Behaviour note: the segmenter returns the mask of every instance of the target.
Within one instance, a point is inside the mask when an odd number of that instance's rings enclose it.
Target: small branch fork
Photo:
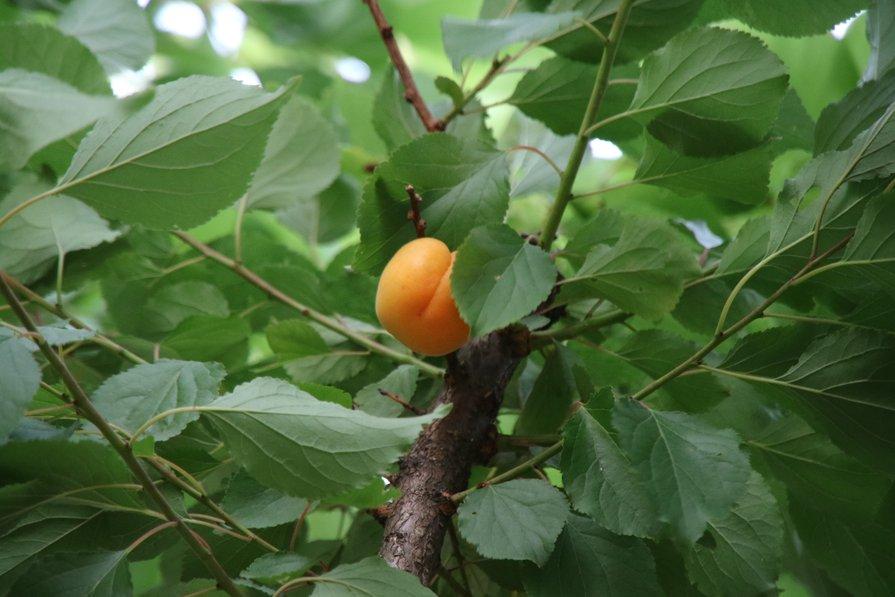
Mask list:
[[[231,595],[239,597],[242,593],[217,560],[209,548],[187,525],[186,521],[179,516],[158,488],[131,449],[118,435],[111,425],[96,409],[85,392],[62,359],[39,333],[35,324],[8,283],[5,272],[0,272],[0,290],[24,327],[30,332],[47,360],[59,374],[69,391],[73,404],[82,415],[97,428],[129,468],[146,493],[158,506],[165,518],[172,523],[187,544],[217,581],[219,587]]]
[[[416,85],[411,72],[397,44],[393,29],[386,18],[377,0],[363,0],[368,7],[381,37],[385,45],[391,60],[405,88],[405,98],[414,108],[426,129],[430,132],[441,131],[445,130],[445,123],[434,116],[429,109],[422,97]]]
[[[416,191],[413,185],[407,184],[405,188],[410,204],[410,208],[407,213],[407,219],[413,223],[416,231],[417,238],[422,238],[426,236],[426,232],[427,224],[426,220],[422,218],[421,211],[422,197]]]

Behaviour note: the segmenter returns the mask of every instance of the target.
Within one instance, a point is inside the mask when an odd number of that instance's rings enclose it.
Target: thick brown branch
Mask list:
[[[405,188],[409,200],[410,206],[407,215],[407,219],[413,223],[416,231],[417,238],[425,237],[427,224],[426,220],[422,218],[421,212],[422,198],[416,191],[413,185],[408,184]]]
[[[439,571],[442,545],[455,507],[449,496],[466,488],[472,466],[487,459],[489,438],[496,439],[493,425],[499,409],[505,387],[520,360],[529,352],[529,334],[525,328],[512,328],[493,333],[469,343],[450,357],[443,389],[434,403],[452,403],[452,412],[425,430],[401,462],[400,471],[394,482],[402,494],[391,510],[385,525],[385,536],[379,553],[389,564],[418,576],[427,585]]]
[[[431,132],[444,130],[445,124],[431,113],[416,85],[411,72],[403,57],[395,39],[393,29],[388,22],[377,0],[363,0],[369,9],[392,62],[405,88],[405,99],[412,104],[420,119],[427,130]]]

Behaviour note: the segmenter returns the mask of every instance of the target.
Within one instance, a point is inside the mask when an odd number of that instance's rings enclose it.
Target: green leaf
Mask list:
[[[313,558],[297,553],[284,553],[269,553],[253,561],[251,565],[240,573],[240,577],[272,583],[274,582],[281,583],[290,578],[294,578],[302,575],[318,563]]]
[[[316,355],[328,352],[329,347],[317,331],[310,324],[298,319],[292,319],[273,323],[266,328],[266,335],[272,351],[283,358],[293,358]]]
[[[194,315],[182,321],[162,342],[162,346],[175,356],[183,360],[206,361],[217,361],[230,369],[243,363],[248,353],[248,340],[252,330],[247,320],[236,314],[226,318],[204,315]]]
[[[201,408],[202,412],[215,424],[237,462],[246,468],[249,473],[267,486],[301,497],[321,497],[362,486],[396,460],[416,437],[422,426],[444,415],[443,408],[425,416],[394,419],[375,417],[318,400],[287,383],[271,378],[259,378],[239,386],[232,392]]]
[[[360,199],[361,189],[353,178],[341,174],[331,185],[315,196],[310,197],[294,198],[288,207],[277,212],[278,219],[287,227],[301,234],[310,244],[330,243],[343,237],[354,229],[357,209]]]
[[[312,382],[303,382],[297,384],[300,389],[310,394],[319,400],[334,403],[347,408],[352,408],[353,402],[351,395],[347,392],[339,388]]]
[[[895,65],[895,25],[895,7],[890,3],[883,0],[871,0],[867,13],[867,38],[871,48],[871,52],[864,75],[865,80],[879,79]]]
[[[515,148],[510,155],[510,198],[521,197],[536,193],[552,193],[559,180],[559,173],[541,156],[531,151],[520,149],[524,146],[537,148],[546,155],[556,164],[566,163],[574,145],[574,137],[570,136],[559,137],[539,122],[516,113],[512,118],[507,130],[501,140],[502,147]]]
[[[602,526],[616,534],[643,537],[654,536],[660,526],[658,507],[634,467],[608,430],[584,408],[578,410],[565,427],[563,433],[564,440],[561,465],[565,489],[575,510],[586,514]]]
[[[88,95],[106,95],[110,93],[108,79],[99,62],[86,46],[76,39],[66,35],[53,27],[36,23],[0,24],[0,70],[17,69],[41,73],[62,81]]]
[[[745,33],[719,29],[698,29],[679,34],[663,48],[644,60],[641,77],[633,100],[627,114],[649,125],[650,132],[667,145],[685,154],[700,156],[734,153],[757,145],[765,136],[776,118],[786,90],[788,77],[780,60],[762,45],[761,41]]]
[[[142,8],[129,0],[74,0],[62,10],[56,25],[64,32],[78,39],[95,53],[108,73],[115,73],[127,69],[136,70],[143,66],[154,51],[155,37]]]
[[[818,337],[803,347],[800,357],[797,347],[800,340],[793,342],[790,352],[784,352],[773,346],[787,332],[779,330],[747,336],[734,348],[720,367],[761,388],[771,396],[803,414],[810,423],[827,432],[842,449],[855,455],[865,463],[889,472],[895,469],[895,441],[887,431],[895,424],[895,411],[892,400],[892,390],[895,379],[889,365],[895,353],[895,339],[890,335],[858,329],[843,329]]]
[[[514,430],[516,434],[528,435],[549,434],[560,428],[567,417],[572,404],[577,400],[585,400],[590,389],[582,383],[583,364],[578,356],[568,347],[558,344],[554,348],[545,350],[546,360],[531,388]]]
[[[296,96],[285,103],[281,109],[268,138],[264,156],[253,177],[247,193],[247,206],[257,208],[288,207],[298,198],[309,199],[330,186],[338,175],[341,155],[336,134],[333,128],[314,105],[307,100]]]
[[[684,552],[684,560],[690,577],[705,595],[730,595],[761,594],[775,590],[783,555],[784,521],[776,500],[760,475],[753,472],[742,494],[728,513],[709,520],[707,534]]]
[[[835,25],[847,19],[866,7],[866,0],[789,0],[785,2],[767,2],[763,0],[722,0],[726,13],[754,28],[778,35],[791,36],[805,36],[826,33]]]
[[[597,66],[558,57],[554,57],[542,62],[533,70],[526,73],[520,80],[508,101],[526,115],[543,123],[554,132],[561,135],[577,134],[596,80]],[[640,70],[634,66],[622,66],[612,69],[612,75],[598,115],[602,119],[622,113],[631,104],[636,88],[635,80]],[[599,136],[614,140],[626,140],[638,136],[643,129],[639,124],[626,119],[622,119],[599,130]]]
[[[458,508],[458,522],[461,535],[476,547],[477,551],[486,558],[514,560],[530,560],[541,566],[547,561],[569,513],[568,505],[561,492],[545,481],[534,479],[518,479],[499,484],[488,486],[471,493]]]
[[[740,450],[738,437],[733,431],[714,428],[686,413],[657,411],[633,400],[618,400],[613,409],[613,424],[618,431],[620,445],[645,480],[661,513],[671,524],[679,537],[686,541],[693,542],[702,535],[708,521],[724,515],[741,494],[751,471],[746,455]]]
[[[844,150],[849,148],[860,133],[868,128],[883,115],[895,96],[895,70],[878,79],[866,82],[852,91],[841,100],[826,107],[819,117],[815,130],[814,153],[819,154],[833,150]]]
[[[469,57],[490,57],[503,48],[516,43],[534,40],[548,36],[572,24],[578,15],[572,12],[551,14],[527,12],[521,12],[497,19],[468,20],[450,16],[442,18],[442,37],[444,41],[445,54],[449,57],[455,70],[460,71],[463,60]]]
[[[107,379],[91,397],[91,401],[106,419],[131,433],[155,415],[170,409],[206,405],[216,398],[219,385],[226,374],[218,363],[204,363],[163,359],[153,363],[140,364]],[[145,431],[158,441],[163,441],[179,434],[192,421],[198,419],[198,412],[183,412],[164,418]]]
[[[116,597],[132,594],[131,578],[126,559],[128,551],[110,551],[106,552],[78,552],[54,554],[41,559],[13,588],[14,594],[25,594],[37,596],[72,597]]]
[[[104,242],[111,242],[119,236],[119,232],[111,230],[107,221],[99,217],[94,210],[77,200],[66,196],[57,196],[35,203],[12,218],[0,229],[0,268],[27,283],[37,279],[47,271],[57,258],[71,252],[92,248]],[[49,186],[32,176],[25,176],[0,203],[0,214],[6,213],[29,198],[47,190]]]
[[[687,27],[697,15],[703,0],[645,0],[633,3],[618,53],[616,63],[635,61],[665,44],[670,38]],[[548,43],[548,47],[561,55],[583,62],[598,63],[603,50],[603,40],[584,24],[585,20],[607,37],[619,6],[619,1],[591,0],[554,0],[549,8],[553,11],[575,10],[580,12],[582,19],[569,27],[567,33]]]
[[[41,380],[41,373],[37,363],[32,354],[38,347],[29,340],[16,336],[14,332],[6,328],[0,328],[0,442],[6,439],[19,422],[37,391]]]
[[[767,201],[769,194],[768,187],[772,158],[769,145],[764,145],[739,153],[712,158],[694,157],[683,155],[648,137],[646,149],[634,177],[639,182],[666,188],[684,197],[694,194],[703,195],[713,199],[722,199],[750,205],[757,205]]]
[[[470,325],[473,336],[480,336],[515,322],[529,314],[548,297],[557,277],[557,271],[549,256],[541,249],[523,240],[520,235],[506,225],[492,225],[474,229],[458,250],[451,277],[451,290],[461,315]]]
[[[773,422],[747,441],[754,459],[759,458],[767,465],[776,477],[784,482],[793,497],[818,509],[864,518],[874,515],[879,509],[892,485],[892,480],[881,475],[866,465],[842,452],[825,436],[812,429],[804,420],[794,415],[788,415]]]
[[[89,95],[68,84],[39,72],[33,72],[12,68],[0,72],[0,165],[16,169],[23,167],[32,155],[54,142],[73,134],[92,124],[100,118],[113,112],[116,105],[116,99],[103,95]]]
[[[550,558],[541,569],[531,567],[526,570],[523,579],[526,592],[532,597],[552,597],[558,595],[565,597],[586,597],[596,595],[605,595],[611,597],[655,595],[661,594],[656,575],[655,564],[648,548],[640,539],[615,535],[589,519],[571,514]]]
[[[374,556],[349,564],[343,564],[324,574],[309,580],[315,584],[313,597],[364,597],[372,595],[389,595],[389,597],[431,597],[434,593],[420,584],[417,578],[408,573],[388,566],[381,558]]]
[[[379,271],[396,251],[414,237],[413,228],[406,220],[408,198],[403,186],[411,183],[424,199],[422,215],[428,224],[427,232],[455,249],[473,228],[482,225],[499,223],[503,220],[509,201],[508,166],[505,154],[477,140],[463,139],[441,133],[427,135],[397,149],[388,161],[377,167],[377,174],[365,187],[358,220],[361,237],[354,266],[363,271]]]
[[[616,354],[655,379],[659,378],[695,353],[699,347],[693,342],[685,340],[670,332],[655,329],[638,332],[629,336],[623,345],[616,350]],[[682,376],[670,381],[661,389],[668,393],[677,405],[688,411],[702,411],[714,406],[728,394],[714,375],[709,374]]]
[[[6,480],[24,481],[36,479],[41,481],[41,497],[45,499],[61,497],[67,492],[73,492],[67,499],[76,503],[82,503],[100,507],[126,506],[132,508],[146,508],[132,489],[107,486],[133,483],[132,475],[118,455],[109,445],[91,441],[67,441],[63,439],[44,439],[39,441],[12,441],[0,447],[0,476]],[[34,500],[25,510],[29,510],[41,504],[41,500]]]
[[[162,332],[168,332],[177,327],[183,320],[195,315],[211,315],[221,317],[229,316],[229,308],[227,300],[223,293],[215,286],[209,283],[196,280],[188,280],[163,287],[148,298],[144,307],[149,324],[153,329]]]
[[[31,565],[43,555],[56,551],[65,545],[65,541],[95,519],[101,511],[80,506],[45,504],[37,507],[24,518],[20,520],[0,537],[0,591],[6,592],[17,579],[23,576]]]
[[[76,328],[66,321],[59,321],[49,325],[37,326],[38,331],[45,341],[52,346],[61,346],[89,339],[96,335],[96,331],[91,329]]]
[[[384,75],[381,86],[376,96],[373,107],[372,123],[378,135],[390,151],[426,134],[426,130],[419,118],[412,105],[408,103],[404,97],[404,89],[403,84],[394,69],[389,68]]]
[[[684,282],[698,274],[696,259],[678,231],[662,222],[625,216],[603,209],[596,218],[584,226],[566,247],[573,256],[586,254],[583,264],[573,276],[563,281],[559,301],[566,302],[588,298],[602,298],[610,301],[623,310],[651,319],[657,319],[674,308],[684,288]]]
[[[228,483],[220,506],[239,522],[250,528],[266,528],[288,523],[298,519],[307,505],[307,500],[288,496],[277,490],[263,486],[245,472],[240,470]]]
[[[385,390],[396,394],[403,399],[410,402],[416,390],[419,371],[416,367],[409,365],[401,365],[393,370],[384,378],[376,382],[367,385],[357,393],[354,401],[361,410],[372,415],[387,417],[396,417],[401,415],[405,410],[403,406],[380,394],[380,390]]]
[[[791,515],[809,557],[820,565],[834,582],[851,594],[883,597],[891,594],[895,587],[895,559],[891,547],[895,541],[895,532],[890,528],[877,523],[849,524],[839,519],[835,515],[814,511],[809,504],[804,503],[790,509]]]
[[[82,142],[58,189],[84,201],[106,216],[151,228],[188,227],[200,224],[223,208],[233,204],[246,190],[251,175],[260,162],[267,139],[280,108],[290,95],[292,84],[270,94],[228,79],[192,76],[159,86],[152,101],[131,116],[101,120]]]

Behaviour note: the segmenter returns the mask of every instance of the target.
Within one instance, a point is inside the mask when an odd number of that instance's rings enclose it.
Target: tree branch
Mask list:
[[[416,85],[411,72],[397,44],[393,29],[388,22],[377,0],[363,0],[369,9],[392,62],[405,88],[405,99],[412,104],[422,123],[429,132],[445,130],[445,123],[435,117],[431,112],[422,97]]]
[[[496,442],[496,431],[493,424],[499,410],[504,390],[518,363],[529,352],[529,333],[523,326],[498,331],[470,342],[450,357],[444,387],[433,404],[452,403],[451,412],[425,429],[401,462],[399,472],[394,482],[401,492],[401,497],[393,504],[385,524],[385,533],[379,554],[391,565],[417,575],[426,586],[440,570],[441,550],[455,507],[449,496],[466,488],[472,464],[489,460],[494,447],[488,444],[489,437]]]
[[[422,218],[421,211],[422,198],[416,191],[413,185],[409,184],[404,187],[409,199],[410,207],[407,214],[407,219],[413,223],[416,231],[417,238],[421,238],[425,237],[426,233],[427,224],[426,220]]]
[[[8,282],[5,272],[0,271],[0,289],[24,327],[31,332],[44,356],[57,371],[68,389],[74,404],[87,420],[93,424],[119,455],[139,482],[148,496],[156,503],[167,520],[171,521],[188,545],[217,581],[220,588],[234,596],[240,596],[241,592],[215,558],[212,552],[200,542],[184,520],[179,516],[160,491],[129,447],[122,440],[106,420],[96,409],[67,366],[38,331],[36,326],[28,313],[24,309]]]
[[[588,131],[595,120],[608,86],[610,71],[634,0],[622,0],[619,6],[604,48],[596,79],[584,117],[581,123],[576,141],[560,182],[554,202],[546,218],[541,235],[541,246],[547,251],[551,247],[566,206],[571,198],[571,192],[589,140]]]
[[[388,347],[348,327],[336,319],[314,310],[281,291],[250,269],[201,242],[188,234],[180,231],[171,232],[184,242],[207,257],[230,269],[274,299],[298,311],[304,316],[360,345],[370,351],[400,363],[413,365],[429,376],[438,377],[444,375],[444,370],[413,356]]]

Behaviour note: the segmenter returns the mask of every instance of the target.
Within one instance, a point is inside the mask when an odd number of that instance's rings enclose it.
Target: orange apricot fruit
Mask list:
[[[460,316],[451,292],[450,278],[455,256],[442,241],[432,238],[418,238],[406,244],[396,252],[384,269],[377,288],[375,308],[379,320],[386,330],[413,351],[430,356],[445,355],[457,349],[467,341],[470,329]]]

